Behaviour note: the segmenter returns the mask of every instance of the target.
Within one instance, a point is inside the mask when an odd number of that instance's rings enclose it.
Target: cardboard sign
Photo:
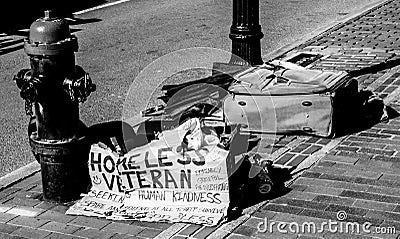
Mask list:
[[[120,193],[124,193],[124,189],[121,183],[120,174],[117,169],[117,166],[119,162],[119,156],[109,148],[103,148],[96,144],[91,146],[91,149],[89,157],[89,173],[91,180],[93,188],[100,190],[111,191]]]
[[[148,144],[134,149],[120,157],[110,150],[102,148],[98,145],[92,145],[89,160],[89,169],[93,187],[90,192],[68,210],[67,214],[95,216],[105,217],[114,220],[134,220],[151,221],[186,222],[212,226],[218,224],[226,213],[229,203],[229,194],[228,179],[226,163],[227,151],[216,146],[214,139],[204,141],[205,135],[201,132],[199,121],[191,121],[174,130],[166,131],[156,140]],[[190,129],[189,143],[185,145],[181,144],[183,137],[187,137]]]
[[[118,211],[123,206],[125,197],[125,193],[118,193],[110,191],[101,190],[93,187],[88,194],[84,196],[81,200],[76,203],[67,210],[66,214],[74,215],[96,216],[101,217],[107,217]]]

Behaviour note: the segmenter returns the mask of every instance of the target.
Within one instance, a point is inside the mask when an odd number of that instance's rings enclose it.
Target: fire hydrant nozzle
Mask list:
[[[77,66],[76,73],[75,75],[65,78],[64,82],[63,83],[64,89],[67,93],[72,101],[81,103],[85,101],[90,94],[96,90],[96,85],[92,83],[92,81],[89,75],[90,74],[85,73],[81,67]]]
[[[32,116],[33,116],[32,106],[35,101],[37,100],[38,96],[38,90],[40,86],[40,81],[39,81],[33,77],[32,76],[32,71],[28,69],[23,69],[14,76],[14,81],[16,82],[17,86],[21,91],[20,90],[20,95],[25,101],[25,110],[27,115]]]
[[[31,69],[23,69],[13,77],[20,91],[20,95],[25,101],[25,109],[27,114],[31,116],[31,120],[28,130],[30,144],[35,157],[41,165],[41,169],[44,199],[52,201],[64,202],[76,199],[89,188],[90,180],[88,172],[87,163],[90,146],[85,138],[86,127],[79,119],[79,103],[84,102],[91,93],[96,89],[88,74],[79,66],[75,65],[75,53],[78,49],[77,38],[70,33],[69,25],[65,19],[53,17],[50,11],[45,11],[45,16],[34,21],[30,26],[29,37],[25,39],[24,46],[25,51],[29,57]]]

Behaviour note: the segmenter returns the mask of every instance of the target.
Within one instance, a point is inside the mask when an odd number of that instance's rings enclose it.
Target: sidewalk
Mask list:
[[[265,201],[246,209],[245,214],[236,220],[218,227],[204,227],[197,225],[181,223],[155,223],[111,221],[90,217],[65,215],[68,206],[41,201],[41,183],[37,165],[31,167],[32,175],[23,175],[22,180],[15,181],[17,177],[9,177],[10,185],[2,186],[0,181],[0,238],[186,238],[359,238],[400,238],[400,118],[395,118],[386,123],[378,124],[369,129],[339,138],[331,139],[303,136],[292,136],[282,137],[274,146],[273,150],[276,164],[306,168],[300,175],[287,186],[292,190],[284,196],[269,201]],[[280,54],[278,58],[284,59],[300,52],[311,52],[319,53],[324,56],[306,66],[315,69],[338,70],[352,70],[388,60],[400,59],[400,1],[390,0],[324,32]],[[400,113],[400,65],[358,77],[360,88],[369,89],[379,94],[387,105]],[[302,223],[313,223],[319,227],[325,224],[324,230],[318,233],[301,232]],[[347,226],[372,225],[357,235],[345,232]],[[338,232],[329,231],[327,225],[330,221],[336,222]],[[375,230],[390,231],[396,227],[396,233],[376,234]],[[268,225],[273,229],[265,232],[258,230],[259,225],[263,228]],[[290,231],[287,233],[278,232],[278,229]],[[279,221],[284,227],[278,227]],[[300,229],[296,230],[296,225],[300,225]]]

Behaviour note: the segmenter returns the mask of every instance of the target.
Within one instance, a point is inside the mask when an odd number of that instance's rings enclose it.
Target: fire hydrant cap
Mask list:
[[[60,54],[63,50],[76,51],[77,49],[77,41],[75,36],[71,35],[69,26],[66,20],[61,18],[52,17],[50,11],[45,11],[45,17],[40,18],[35,21],[31,24],[29,34],[29,38],[25,42],[25,50],[28,54],[33,55],[51,55]]]

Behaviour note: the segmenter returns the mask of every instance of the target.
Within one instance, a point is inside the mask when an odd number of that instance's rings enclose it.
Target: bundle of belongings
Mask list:
[[[250,198],[262,198],[283,189],[285,181],[289,180],[292,169],[280,168],[267,159],[250,150],[258,142],[252,140],[254,134],[283,133],[298,133],[329,137],[337,135],[342,124],[349,128],[351,119],[357,118],[372,95],[360,93],[357,83],[347,72],[322,71],[311,70],[286,62],[276,61],[256,67],[252,67],[229,74],[222,73],[198,80],[180,84],[163,86],[163,95],[159,97],[164,104],[142,111],[142,120],[131,127],[131,131],[124,129],[123,135],[116,136],[116,143],[105,145],[99,142],[92,145],[89,160],[89,170],[92,183],[92,189],[68,210],[66,214],[104,217],[113,220],[128,220],[184,222],[213,226],[226,219],[230,220],[240,215],[241,211]]]
[[[139,124],[136,132],[122,132],[130,135],[122,135],[124,143],[119,143],[117,137],[111,137],[111,143],[98,142],[91,146],[88,167],[92,185],[90,191],[67,210],[66,214],[102,217],[112,220],[138,220],[150,222],[185,222],[212,226],[240,215],[242,207],[243,198],[250,190],[244,191],[243,185],[252,185],[255,194],[260,195],[270,193],[273,188],[273,182],[266,171],[271,165],[264,169],[260,168],[253,176],[249,177],[251,166],[248,155],[243,155],[247,149],[244,142],[248,138],[242,138],[238,133],[238,128],[229,134],[223,135],[217,128],[205,126],[199,118],[191,118],[186,120],[173,129],[159,130],[154,134],[155,126],[149,127],[146,132],[142,131],[148,121]],[[229,149],[234,146],[234,150]]]
[[[195,115],[204,117],[205,121],[215,124],[219,121],[229,125],[240,124],[244,130],[251,133],[296,134],[304,134],[325,137],[333,137],[341,135],[365,121],[362,117],[376,117],[374,124],[382,118],[387,117],[383,103],[376,95],[369,91],[359,91],[357,80],[353,78],[359,72],[331,71],[313,70],[302,67],[289,62],[275,60],[266,64],[230,74],[223,73],[199,80],[177,85],[167,85],[162,88],[165,94],[159,98],[167,104],[162,111],[163,119],[178,122],[177,117],[181,120]],[[376,113],[371,115],[371,111]]]

